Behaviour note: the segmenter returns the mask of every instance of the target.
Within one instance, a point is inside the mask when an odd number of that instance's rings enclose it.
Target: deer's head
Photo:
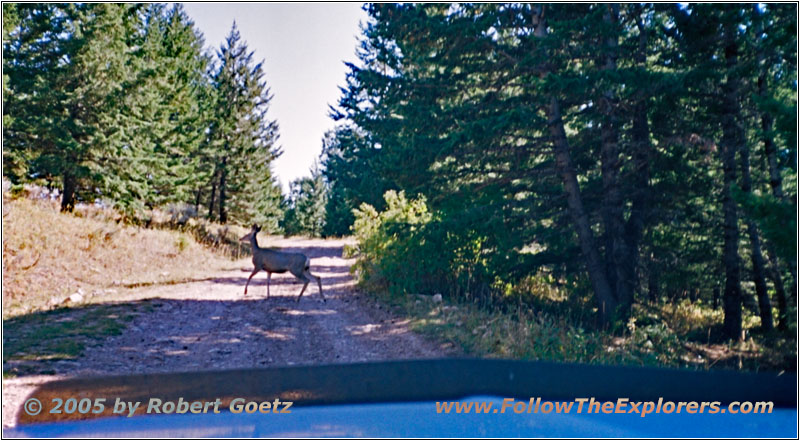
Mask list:
[[[249,233],[242,237],[240,239],[241,242],[246,242],[248,241],[256,235],[261,229],[257,224],[253,224]]]

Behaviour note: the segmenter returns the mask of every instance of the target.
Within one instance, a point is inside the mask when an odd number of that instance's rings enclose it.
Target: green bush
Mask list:
[[[357,241],[357,261],[354,267],[362,286],[377,290],[385,290],[394,295],[413,293],[440,293],[446,296],[469,298],[473,295],[490,292],[493,280],[487,269],[484,244],[487,240],[468,229],[453,228],[437,214],[429,210],[424,197],[409,201],[403,192],[388,191],[384,194],[386,209],[380,213],[370,205],[364,204],[355,211],[354,234]]]

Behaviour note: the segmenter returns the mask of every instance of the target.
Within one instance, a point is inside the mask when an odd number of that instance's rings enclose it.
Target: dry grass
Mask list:
[[[73,293],[81,293],[85,301],[90,302],[95,297],[112,297],[119,290],[129,287],[153,284],[171,283],[193,277],[199,268],[207,269],[222,266],[229,262],[196,242],[191,233],[148,229],[113,222],[113,213],[89,209],[77,210],[75,214],[61,214],[56,203],[46,200],[23,199],[9,200],[3,199],[3,318],[54,308]]]
[[[719,325],[719,313],[701,305],[662,305],[650,308],[636,308],[623,331],[614,332],[583,327],[563,308],[564,313],[536,311],[524,306],[492,311],[467,303],[434,303],[428,295],[393,296],[379,291],[369,291],[380,300],[392,306],[398,314],[410,318],[411,329],[451,342],[468,354],[475,356],[617,365],[678,367],[697,369],[721,368],[754,371],[796,370],[795,340],[783,339],[769,343],[762,337],[750,336],[742,342],[708,342],[691,338],[699,330]],[[750,314],[745,314],[745,322],[751,327]]]

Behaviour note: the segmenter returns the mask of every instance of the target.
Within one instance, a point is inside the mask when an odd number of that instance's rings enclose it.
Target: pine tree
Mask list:
[[[142,32],[133,34],[132,46],[139,48],[131,57],[131,67],[134,74],[126,85],[125,114],[121,122],[127,129],[125,141],[115,153],[114,160],[107,163],[107,186],[118,206],[139,211],[147,207],[161,206],[171,202],[184,202],[192,199],[199,182],[204,176],[198,169],[200,145],[204,139],[207,125],[207,106],[204,107],[204,96],[207,80],[205,74],[210,60],[203,54],[203,40],[179,4],[168,10],[161,4],[151,4],[143,11],[141,24]]]
[[[371,190],[350,177],[359,171],[375,177],[381,188],[402,190],[411,195],[424,195],[437,225],[450,238],[476,238],[485,247],[480,257],[489,275],[511,283],[541,271],[582,281],[573,294],[581,297],[589,285],[603,323],[623,318],[646,291],[652,301],[707,298],[724,282],[727,286],[726,334],[738,338],[736,298],[750,301],[750,293],[740,297],[742,273],[753,276],[764,329],[768,330],[771,314],[760,251],[762,234],[767,245],[791,248],[774,254],[792,256],[796,239],[793,229],[777,228],[780,209],[761,197],[768,182],[762,154],[752,144],[759,132],[791,138],[793,130],[769,130],[769,116],[783,116],[787,128],[795,105],[790,99],[776,99],[778,90],[793,90],[787,68],[796,65],[791,12],[771,5],[758,5],[770,18],[750,19],[752,7],[701,5],[372,4],[366,7],[370,15],[359,49],[359,64],[349,64],[348,82],[335,114],[368,142],[363,155],[353,143],[340,143],[324,164],[330,188],[329,218],[348,218],[339,206],[371,195]],[[736,237],[741,226],[747,226],[749,262],[736,262],[740,248],[746,245]],[[758,73],[768,71],[772,87],[758,93]],[[749,42],[758,19],[772,27]],[[792,176],[796,169],[784,162],[772,176]],[[767,110],[767,125],[754,123],[754,108]],[[774,158],[795,156],[791,140]],[[772,60],[756,70],[756,53]],[[791,230],[790,236],[777,241],[774,235]],[[520,251],[528,246],[543,250],[535,253]]]
[[[326,207],[328,200],[328,190],[318,164],[315,163],[311,170],[311,176],[297,179],[290,184],[290,192],[288,198],[288,205],[283,222],[285,232],[289,235],[302,234],[317,237],[321,236],[325,228],[326,216]]]
[[[62,194],[61,210],[68,211],[72,209],[79,194],[95,194],[100,187],[102,172],[99,165],[108,149],[122,135],[116,126],[123,85],[128,73],[126,62],[126,33],[130,25],[134,5],[96,4],[67,5],[45,4],[19,5],[20,25],[15,40],[3,46],[11,89],[8,107],[14,121],[3,133],[11,151],[30,151],[28,176],[50,182],[60,179]]]
[[[213,77],[218,102],[214,108],[216,114],[211,123],[206,158],[213,166],[208,202],[209,216],[225,223],[232,219],[242,223],[259,222],[266,228],[276,230],[282,215],[280,208],[281,194],[271,170],[271,163],[282,153],[276,144],[278,136],[278,126],[276,122],[268,119],[267,112],[272,97],[264,79],[262,63],[253,63],[253,52],[249,52],[234,23],[230,33],[218,52],[219,66]]]
[[[8,177],[14,183],[18,183],[25,175],[26,171],[25,152],[18,145],[15,149],[7,144],[3,150],[3,164],[4,176]],[[18,33],[19,15],[17,4],[13,3],[4,3],[2,6],[3,20],[2,39],[3,48],[12,43],[12,33]],[[12,98],[12,90],[10,84],[10,78],[8,74],[10,67],[10,58],[4,58],[3,73],[3,115],[4,139],[9,128],[12,127],[13,119],[9,111],[9,104]]]
[[[329,188],[326,209],[325,221],[322,234],[326,236],[341,236],[349,234],[354,221],[353,210],[366,203],[380,210],[384,207],[383,194],[391,188],[389,182],[377,171],[375,161],[382,151],[356,128],[348,125],[342,125],[326,133],[322,141],[321,172]]]

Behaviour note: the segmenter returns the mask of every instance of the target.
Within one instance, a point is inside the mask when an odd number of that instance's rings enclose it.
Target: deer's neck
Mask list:
[[[251,246],[254,251],[256,250],[260,250],[261,249],[258,244],[257,239],[255,234],[253,234],[250,239]]]

